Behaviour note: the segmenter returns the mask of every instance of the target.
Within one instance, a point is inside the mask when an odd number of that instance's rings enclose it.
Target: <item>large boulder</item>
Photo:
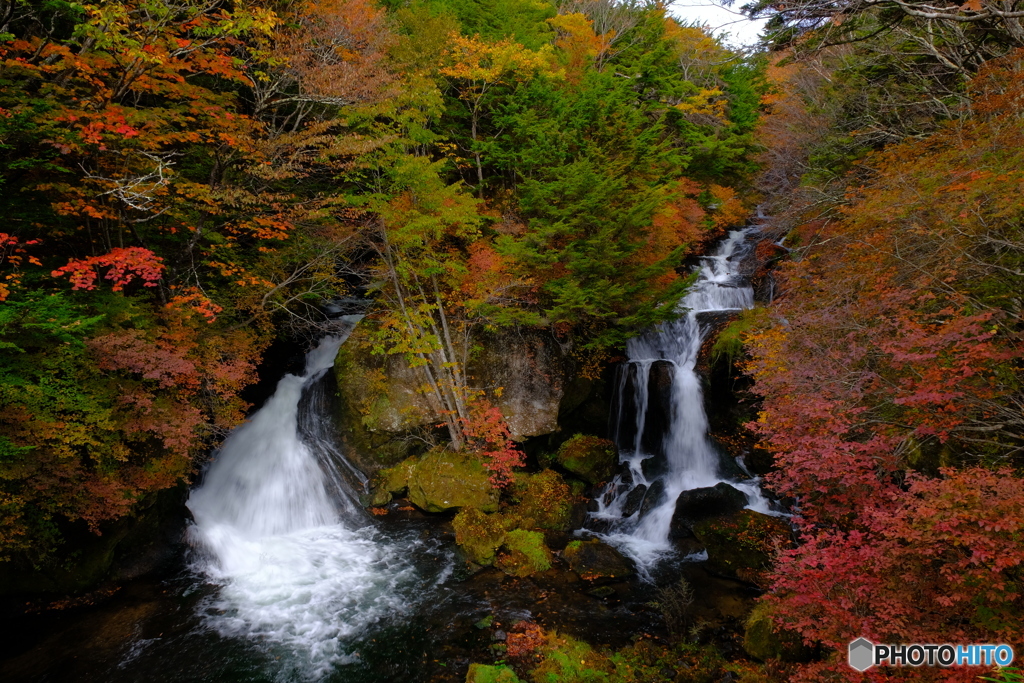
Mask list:
[[[567,531],[572,523],[573,509],[578,500],[565,480],[555,471],[548,469],[534,474],[516,473],[511,493],[516,504],[509,513],[516,519],[517,526],[528,529],[542,529]]]
[[[677,499],[670,527],[670,537],[684,537],[689,534],[683,530],[693,527],[692,525],[700,521],[739,512],[747,505],[746,495],[734,487],[724,482],[720,482],[713,487],[705,487],[683,491]]]
[[[458,508],[474,508],[487,512],[498,511],[499,492],[491,485],[490,476],[478,458],[470,454],[437,449],[418,459],[408,459],[397,466],[381,472],[375,478],[376,486],[374,497],[379,500],[384,490],[394,494],[405,493],[413,504],[427,512],[441,512]]]
[[[563,558],[572,570],[586,580],[618,578],[623,578],[633,574],[633,568],[629,560],[622,555],[615,549],[598,540],[594,539],[587,541],[571,541],[562,552]]]
[[[791,662],[809,661],[813,654],[813,649],[805,645],[798,633],[777,626],[772,618],[772,608],[770,603],[762,602],[757,604],[745,623],[743,647],[747,654],[762,661],[773,659]]]
[[[458,544],[467,561],[482,566],[490,566],[494,562],[497,551],[505,541],[505,537],[509,526],[508,520],[499,514],[487,514],[475,508],[465,508],[456,515],[452,522]]]
[[[792,538],[790,524],[785,518],[767,515],[750,510],[742,510],[736,514],[704,520],[693,525],[692,532],[705,548],[708,554],[707,567],[711,571],[763,587],[768,586],[766,573],[770,566],[773,553],[777,545],[790,545]]]
[[[498,556],[496,564],[501,570],[510,575],[520,577],[525,577],[551,568],[552,554],[545,544],[544,535],[540,532],[521,529],[515,529],[505,534],[504,545],[506,551]]]
[[[564,392],[565,361],[560,348],[551,336],[538,331],[516,329],[483,334],[476,340],[479,351],[470,361],[468,370],[473,386],[487,390],[494,404],[499,407],[515,440],[551,433],[558,430],[558,417]]]
[[[562,444],[557,453],[556,460],[565,469],[592,485],[611,479],[616,469],[618,457],[616,448],[613,442],[599,437],[579,434],[571,438]]]
[[[334,366],[338,400],[337,427],[348,457],[364,472],[371,473],[422,452],[426,439],[405,438],[434,432],[442,419],[443,408],[432,393],[423,391],[426,381],[421,368],[412,367],[403,354],[381,355],[372,353],[368,328],[359,326],[340,350]],[[501,411],[515,440],[557,431],[566,367],[560,348],[552,339],[539,332],[503,332],[479,335],[472,342],[478,351],[469,362],[470,390],[482,390]]]

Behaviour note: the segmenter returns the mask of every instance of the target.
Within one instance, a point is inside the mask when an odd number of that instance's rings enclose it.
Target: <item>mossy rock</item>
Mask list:
[[[544,543],[544,538],[542,532],[516,529],[505,534],[504,545],[509,551],[500,555],[496,563],[498,567],[508,574],[520,577],[525,577],[551,568],[551,553]]]
[[[549,632],[546,636],[544,644],[539,648],[542,659],[531,672],[531,678],[536,683],[593,683],[618,679],[614,677],[616,667],[606,654],[593,648],[586,642],[555,632]]]
[[[613,476],[618,460],[616,447],[612,441],[594,436],[578,434],[562,444],[556,456],[557,462],[565,469],[592,485],[608,480]]]
[[[708,554],[707,568],[714,572],[739,579],[760,586],[766,586],[766,572],[770,565],[772,552],[777,541],[786,544],[791,543],[791,530],[788,521],[784,518],[767,515],[750,510],[742,510],[733,515],[701,521],[692,526],[693,533],[706,549]]]
[[[598,540],[594,539],[587,541],[571,541],[562,553],[563,557],[573,571],[580,575],[583,579],[590,580],[608,578],[623,578],[633,574],[633,568],[630,562],[615,549]]]
[[[372,354],[366,340],[367,329],[360,325],[340,348],[333,369],[337,395],[335,421],[339,436],[345,446],[346,456],[362,471],[371,474],[385,467],[390,467],[425,450],[421,440],[399,437],[431,431],[437,419],[425,409],[424,398],[416,393],[407,367],[394,368],[395,359]]]
[[[558,473],[549,469],[535,474],[517,473],[513,490],[513,497],[518,501],[512,513],[518,520],[517,526],[529,529],[568,530],[572,517],[573,506],[577,499],[570,487]]]
[[[470,665],[469,670],[465,679],[466,683],[522,683],[513,670],[506,666],[502,665],[486,665],[474,663]]]
[[[392,467],[381,470],[373,477],[371,485],[371,498],[369,504],[373,506],[385,505],[391,501],[393,495],[404,495],[408,489],[408,483],[414,472],[418,462],[417,458],[411,457]]]
[[[791,662],[809,661],[813,654],[813,649],[805,645],[798,634],[790,630],[777,628],[772,618],[772,606],[768,603],[763,602],[756,605],[746,622],[743,643],[744,650],[751,656],[762,661],[773,659]]]
[[[496,514],[487,514],[475,508],[465,508],[458,513],[453,520],[453,525],[456,535],[456,541],[469,561],[482,566],[490,566],[494,561],[496,553],[505,541],[507,520],[503,516]]]
[[[461,508],[474,508],[487,512],[498,511],[499,494],[491,484],[489,474],[477,458],[469,454],[439,450],[435,450],[422,457],[410,471],[407,483],[409,501],[426,512],[440,512]]]

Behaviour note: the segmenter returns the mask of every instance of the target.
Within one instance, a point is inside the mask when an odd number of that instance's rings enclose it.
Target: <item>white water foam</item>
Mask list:
[[[303,376],[286,375],[265,405],[226,439],[199,488],[193,491],[187,504],[196,519],[189,538],[197,550],[193,566],[220,588],[201,608],[208,625],[223,636],[253,638],[285,653],[281,677],[319,680],[337,666],[351,661],[340,639],[356,635],[378,621],[409,608],[410,599],[401,588],[414,584],[417,574],[409,559],[411,549],[388,543],[348,501],[330,494],[330,482],[339,478],[326,475],[315,454],[298,431],[299,399],[333,364],[337,351],[355,322],[353,318],[341,335],[326,338],[307,357]]]

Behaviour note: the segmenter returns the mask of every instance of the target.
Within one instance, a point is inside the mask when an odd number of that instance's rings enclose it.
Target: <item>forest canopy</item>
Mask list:
[[[600,358],[638,328],[670,317],[686,286],[682,258],[746,213],[739,194],[753,173],[752,137],[763,87],[760,67],[653,3],[582,0],[568,3],[442,0],[374,4],[366,0],[249,1],[139,0],[90,4],[4,0],[0,4],[0,173],[5,221],[0,238],[0,515],[0,556],[43,562],[68,531],[128,516],[145,497],[191,476],[202,456],[249,408],[239,397],[273,337],[325,329],[324,302],[344,296],[367,296],[374,302],[365,324],[379,354],[404,354],[446,407],[452,442],[461,446],[476,409],[463,371],[475,329],[515,325],[547,329],[564,344]]]

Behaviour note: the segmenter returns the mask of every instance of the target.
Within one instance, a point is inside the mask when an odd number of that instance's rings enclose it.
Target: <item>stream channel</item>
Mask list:
[[[755,242],[754,229],[732,232],[703,263],[696,283],[682,304],[688,311],[676,322],[647,332],[628,343],[629,360],[621,369],[609,427],[620,449],[621,472],[595,500],[583,535],[596,535],[634,559],[639,575],[596,587],[561,567],[521,580],[490,568],[468,576],[456,556],[450,526],[408,508],[375,520],[360,507],[355,493],[366,480],[337,450],[323,408],[324,377],[357,318],[342,319],[336,332],[307,353],[303,373],[284,375],[271,398],[224,442],[186,503],[192,516],[174,559],[159,572],[107,589],[102,598],[64,609],[28,609],[9,619],[0,654],[0,681],[284,681],[407,682],[464,680],[469,662],[494,663],[496,632],[526,618],[595,644],[619,648],[638,638],[665,638],[658,610],[649,604],[659,581],[684,575],[696,589],[695,615],[721,636],[715,643],[727,656],[739,649],[735,636],[757,590],[703,570],[700,554],[681,558],[668,541],[670,518],[679,492],[727,481],[745,493],[750,509],[773,513],[754,477],[724,474],[709,438],[695,359],[707,331],[699,316],[709,311],[732,311],[753,305],[752,290],[739,274],[738,263]],[[657,365],[669,366],[671,405],[654,434],[648,376]]]

